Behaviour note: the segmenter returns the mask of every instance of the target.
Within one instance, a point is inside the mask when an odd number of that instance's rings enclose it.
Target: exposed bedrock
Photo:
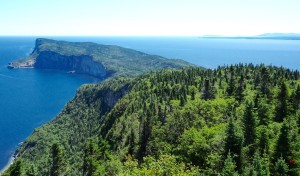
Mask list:
[[[97,62],[93,61],[92,57],[87,55],[73,56],[71,56],[61,55],[55,52],[47,51],[43,51],[39,53],[39,54],[34,65],[35,68],[48,69],[54,69],[61,70],[70,71],[82,74],[86,74],[97,77],[105,77],[106,75],[106,70],[104,66],[99,62]]]

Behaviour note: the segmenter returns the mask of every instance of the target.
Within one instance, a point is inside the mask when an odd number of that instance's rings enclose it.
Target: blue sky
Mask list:
[[[43,35],[100,36],[181,36],[218,35],[252,35],[277,32],[286,33],[300,33],[300,0],[0,0],[0,35],[23,35],[38,36]]]

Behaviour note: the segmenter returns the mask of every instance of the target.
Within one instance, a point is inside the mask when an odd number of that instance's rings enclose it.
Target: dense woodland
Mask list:
[[[213,175],[232,176],[237,175],[262,176],[300,175],[300,108],[300,76],[298,71],[292,71],[288,69],[261,65],[256,66],[251,64],[245,65],[239,65],[219,67],[213,70],[193,67],[179,70],[169,69],[146,74],[133,78],[120,78],[109,80],[97,85],[86,85],[80,88],[75,98],[67,104],[63,111],[54,120],[35,130],[18,151],[18,157],[14,163],[4,175],[25,175],[29,176],[38,175],[81,175],[86,176],[109,175]]]

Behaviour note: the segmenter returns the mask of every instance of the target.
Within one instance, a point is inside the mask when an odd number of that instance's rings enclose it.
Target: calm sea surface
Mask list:
[[[99,80],[86,76],[48,70],[28,69],[20,69],[10,70],[6,68],[7,63],[18,58],[28,55],[33,50],[35,37],[0,37],[0,139],[0,169],[6,165],[9,158],[20,142],[24,140],[32,133],[33,129],[54,118],[64,106],[74,95],[76,91],[82,84],[99,82]],[[79,42],[86,41],[112,45],[117,45],[137,50],[151,54],[159,55],[170,58],[182,59],[197,65],[209,68],[215,68],[219,65],[233,64],[238,63],[253,63],[257,64],[261,63],[287,67],[287,68],[300,70],[300,41],[278,40],[217,39],[202,39],[194,37],[89,37],[46,37],[60,40],[77,41]]]

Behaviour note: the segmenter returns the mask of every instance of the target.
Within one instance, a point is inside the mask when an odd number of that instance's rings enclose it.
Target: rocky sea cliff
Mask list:
[[[28,57],[14,61],[7,66],[9,69],[22,68],[54,69],[74,73],[85,74],[100,78],[104,78],[112,76],[132,76],[140,74],[144,72],[150,71],[163,68],[181,68],[187,66],[191,66],[191,64],[181,60],[173,60],[154,55],[150,55],[137,51],[117,46],[103,45],[87,42],[74,42],[58,41],[40,38],[36,40],[35,47],[33,51]]]

